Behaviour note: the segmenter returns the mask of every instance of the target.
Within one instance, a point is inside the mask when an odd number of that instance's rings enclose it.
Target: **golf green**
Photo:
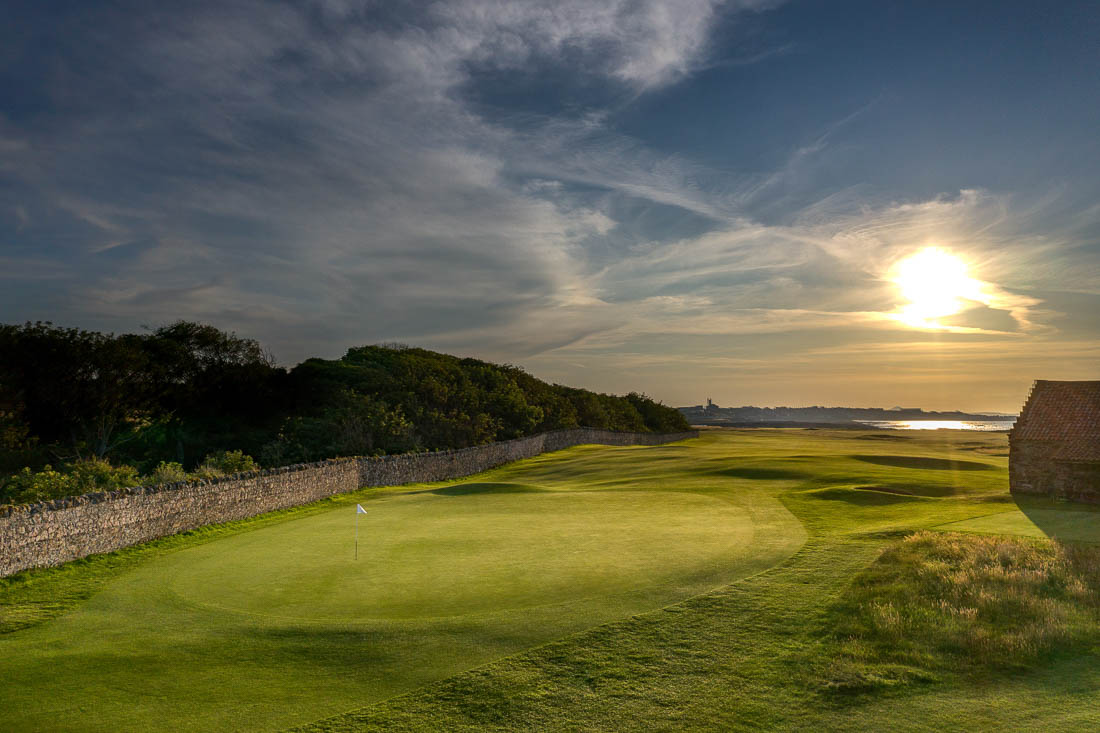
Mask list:
[[[418,619],[492,613],[681,585],[693,578],[711,576],[750,544],[753,532],[745,512],[726,502],[701,495],[648,492],[494,492],[495,484],[482,484],[487,493],[399,496],[370,504],[371,512],[359,516],[360,536],[358,559],[354,559],[354,507],[315,516],[191,550],[177,558],[167,586],[188,603],[224,611],[315,623]]]

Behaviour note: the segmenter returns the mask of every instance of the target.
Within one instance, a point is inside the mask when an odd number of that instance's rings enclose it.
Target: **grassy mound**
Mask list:
[[[427,493],[444,496],[463,496],[477,494],[538,493],[546,490],[540,487],[524,484],[504,482],[478,482],[476,483],[463,483],[451,485],[429,490]]]
[[[922,531],[891,545],[870,568],[858,575],[830,617],[837,658],[825,686],[836,692],[864,692],[913,679],[932,679],[937,673],[1012,670],[1030,667],[1038,661],[1100,642],[1100,549],[1015,538]]]
[[[854,487],[831,487],[804,492],[809,496],[824,500],[837,501],[842,501],[858,505],[883,505],[927,500],[926,497],[916,496],[904,490],[891,487],[858,486]]]
[[[980,462],[952,459],[945,459],[929,457],[890,455],[852,455],[853,459],[873,464],[900,468],[926,470],[953,471],[989,471],[996,470],[995,466]]]

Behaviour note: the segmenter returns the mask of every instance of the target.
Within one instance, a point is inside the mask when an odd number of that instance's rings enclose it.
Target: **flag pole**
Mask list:
[[[357,503],[356,508],[355,537],[355,560],[359,559],[358,558],[358,538],[359,534],[358,530],[359,514],[363,514],[367,513],[365,509],[363,509],[361,505]]]

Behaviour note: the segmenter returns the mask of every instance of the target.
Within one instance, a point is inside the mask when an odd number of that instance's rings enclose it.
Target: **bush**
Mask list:
[[[182,482],[189,478],[181,463],[175,462],[169,462],[161,461],[154,470],[148,477],[149,483],[156,484],[162,484]]]
[[[245,454],[239,450],[232,451],[221,451],[207,455],[194,473],[196,477],[204,479],[212,479],[231,474],[256,471],[259,467],[252,457]]]
[[[137,486],[142,483],[139,473],[136,468],[127,465],[113,466],[107,460],[99,458],[91,458],[70,463],[66,470],[72,480],[76,494],[115,490],[128,487]]]
[[[71,495],[72,482],[70,477],[54,470],[48,463],[41,471],[36,472],[28,468],[24,468],[18,473],[7,478],[3,483],[0,495],[6,503],[18,504],[33,503]]]
[[[27,467],[0,484],[0,500],[17,504],[32,503],[70,496],[112,490],[140,485],[141,481],[137,470],[130,466],[112,466],[107,460],[93,458],[77,461],[65,467],[63,471],[56,471],[49,465],[36,472]]]
[[[391,409],[386,403],[377,401],[350,390],[341,391],[338,403],[321,410],[317,416],[292,418],[286,421],[277,439],[264,447],[261,455],[264,465],[274,466],[297,462],[310,462],[337,456],[372,455],[391,452],[404,452],[415,447],[412,432],[413,426],[405,417],[400,408]],[[441,416],[437,423],[447,425],[447,419]]]
[[[149,476],[150,483],[175,483],[192,479],[218,479],[231,473],[243,473],[259,469],[252,457],[244,455],[244,450],[219,450],[203,459],[194,472],[189,473],[184,470],[183,464],[172,461],[161,461]]]

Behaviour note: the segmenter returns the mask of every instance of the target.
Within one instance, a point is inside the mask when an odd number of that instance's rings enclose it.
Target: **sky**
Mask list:
[[[288,367],[310,356],[336,358],[355,345],[396,342],[521,366],[545,380],[609,392],[641,391],[670,405],[837,405],[1017,411],[1033,379],[1100,379],[1100,3],[703,0],[562,0],[550,3],[498,0],[179,3],[7,0],[0,7],[0,322],[37,321],[121,333],[192,319],[258,339]]]

